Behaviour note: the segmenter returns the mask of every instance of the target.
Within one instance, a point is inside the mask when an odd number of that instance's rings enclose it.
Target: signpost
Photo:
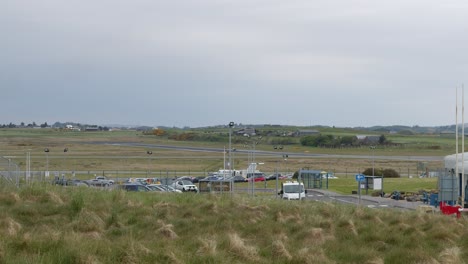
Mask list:
[[[358,191],[359,197],[358,204],[361,204],[361,181],[362,183],[365,179],[365,175],[361,174],[357,174],[356,173],[355,178],[358,183]]]

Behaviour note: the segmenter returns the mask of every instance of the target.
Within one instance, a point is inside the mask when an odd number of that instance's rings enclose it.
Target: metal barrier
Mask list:
[[[19,186],[20,178],[20,173],[18,165],[11,160],[4,157],[0,157],[0,178],[6,182],[17,187]]]

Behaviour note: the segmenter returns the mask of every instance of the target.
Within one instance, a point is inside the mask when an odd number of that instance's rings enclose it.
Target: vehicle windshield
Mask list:
[[[303,192],[304,190],[304,186],[302,185],[286,185],[284,186],[283,187],[283,192],[286,193],[296,193]],[[302,188],[299,188],[300,187]]]
[[[183,180],[183,184],[186,185],[193,185],[193,183],[191,181],[187,180]]]

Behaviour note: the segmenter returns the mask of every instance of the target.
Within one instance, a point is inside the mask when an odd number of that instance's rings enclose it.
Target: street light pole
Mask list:
[[[66,146],[63,151],[64,153],[63,161],[64,165],[65,166],[66,166],[65,162],[66,158],[66,153],[68,152],[68,148]],[[64,174],[62,175],[62,179],[64,179],[64,175],[66,171],[64,169]]]
[[[147,174],[147,178],[149,178],[150,164],[150,158],[153,153],[151,153],[153,152],[148,150],[146,153],[148,154],[148,167]]]
[[[48,148],[45,148],[44,151],[46,154],[46,168],[45,175],[44,175],[47,179],[49,176],[49,160],[48,155],[50,151]]]
[[[229,168],[230,176],[232,176],[232,156],[231,154],[232,150],[231,141],[232,133],[232,129],[234,126],[234,122],[231,121],[229,124]]]
[[[279,185],[278,180],[279,173],[278,166],[278,160],[276,163],[276,170],[275,174],[276,182],[276,198],[278,198],[278,190],[279,186],[277,185]],[[275,151],[276,150],[278,149],[282,151],[283,150],[283,146],[281,145],[279,146],[274,146]],[[284,158],[284,155],[283,156]]]
[[[372,176],[375,176],[374,170],[375,166],[374,155],[375,153],[374,152],[376,147],[374,146],[369,147],[371,148],[372,152]]]

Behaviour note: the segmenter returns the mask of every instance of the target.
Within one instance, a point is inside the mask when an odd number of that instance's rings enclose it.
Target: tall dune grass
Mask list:
[[[0,188],[0,263],[377,263],[463,263],[468,257],[468,224],[465,218],[458,219],[450,216],[385,209],[372,209],[354,206],[307,201],[302,202],[274,200],[264,197],[255,198],[233,195],[191,194],[131,193],[83,188],[48,186],[32,186],[15,189],[2,184]]]

